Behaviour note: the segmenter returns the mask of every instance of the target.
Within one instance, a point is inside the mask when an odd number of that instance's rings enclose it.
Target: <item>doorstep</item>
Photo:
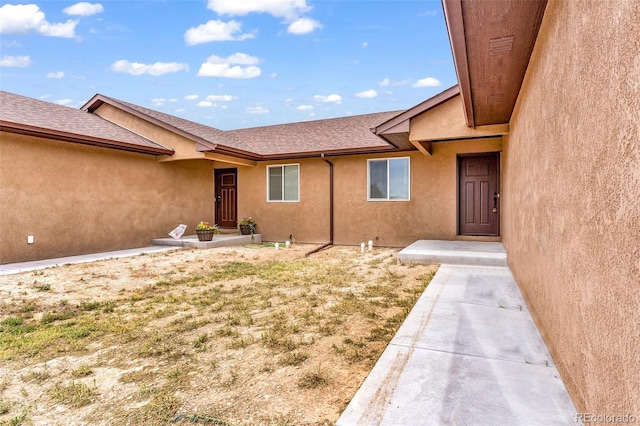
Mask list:
[[[155,239],[151,242],[156,246],[171,246],[188,248],[205,249],[220,247],[235,246],[239,246],[249,244],[262,244],[261,234],[245,235],[236,233],[232,234],[221,234],[215,235],[212,241],[199,241],[196,235],[192,235],[184,236],[178,239],[170,238],[172,237]]]

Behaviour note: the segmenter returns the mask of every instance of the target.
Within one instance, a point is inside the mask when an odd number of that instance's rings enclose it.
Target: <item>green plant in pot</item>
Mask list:
[[[201,221],[196,227],[196,234],[199,241],[211,241],[215,234],[219,233],[219,227],[215,224],[211,224],[205,221]]]
[[[243,218],[239,223],[240,230],[243,235],[253,235],[255,232],[257,224],[257,222],[250,217],[246,218]]]

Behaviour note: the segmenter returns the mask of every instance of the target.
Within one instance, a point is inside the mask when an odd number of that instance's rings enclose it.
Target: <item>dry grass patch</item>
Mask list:
[[[358,248],[335,247],[305,259],[304,253],[314,247],[299,245],[288,250],[237,248],[181,251],[48,269],[36,272],[0,277],[0,424],[44,423],[51,424],[143,425],[195,422],[224,425],[333,424],[435,273],[435,267],[398,265],[395,256],[398,250],[380,249],[361,255]]]

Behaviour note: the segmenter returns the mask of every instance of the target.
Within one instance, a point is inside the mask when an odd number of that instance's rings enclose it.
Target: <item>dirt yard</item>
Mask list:
[[[0,425],[143,425],[166,424],[267,425],[330,425],[338,418],[434,274],[436,266],[398,265],[394,249],[376,249],[361,255],[359,247],[334,247],[305,258],[303,254],[316,246],[298,245],[288,249],[258,246],[204,250],[185,250],[66,266],[0,277]]]

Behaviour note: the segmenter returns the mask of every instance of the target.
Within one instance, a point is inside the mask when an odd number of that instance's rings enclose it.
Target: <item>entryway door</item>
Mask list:
[[[459,220],[459,235],[472,235],[495,236],[499,235],[499,174],[498,170],[499,160],[499,153],[458,156],[459,184],[459,198],[458,202]]]
[[[237,224],[237,168],[230,169],[217,169],[214,171],[215,181],[215,220],[219,227],[226,228],[236,228]]]

